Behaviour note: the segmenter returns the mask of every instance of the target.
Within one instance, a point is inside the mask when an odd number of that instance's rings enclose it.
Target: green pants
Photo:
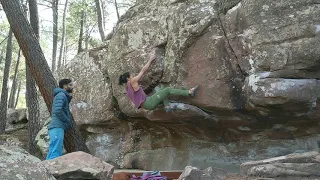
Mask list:
[[[164,107],[168,106],[169,102],[167,98],[170,94],[171,95],[189,96],[189,90],[174,89],[169,87],[165,88],[163,88],[161,89],[151,96],[147,97],[147,98],[142,107],[147,110],[152,110],[156,109],[159,104],[163,103]]]

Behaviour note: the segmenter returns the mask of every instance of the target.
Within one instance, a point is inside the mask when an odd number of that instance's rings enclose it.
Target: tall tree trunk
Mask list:
[[[14,108],[15,98],[15,96],[17,88],[17,74],[20,61],[21,51],[19,48],[18,55],[18,56],[15,68],[14,77],[12,84],[10,95],[9,99],[8,108]]]
[[[31,26],[33,30],[33,31],[38,39],[40,39],[39,24],[38,8],[37,4],[37,0],[28,0],[29,2],[30,21]]]
[[[84,50],[87,50],[88,48],[89,33],[89,27],[87,27],[87,21],[86,10],[85,12],[83,23],[84,33],[85,38],[84,36],[84,43],[85,45]]]
[[[18,81],[17,77],[16,79],[12,81],[10,92],[8,102],[8,108],[10,108],[14,109],[15,97],[17,89],[18,84],[17,80]]]
[[[96,9],[97,13],[98,23],[99,32],[101,37],[101,40],[104,41],[105,39],[104,24],[103,26],[104,19],[103,21],[104,17],[102,11],[103,13],[103,6],[101,6],[100,0],[95,0]]]
[[[64,67],[66,65],[67,51],[67,47],[65,44],[64,48],[63,52],[64,50],[63,55],[64,53],[63,58],[63,63],[62,63]],[[67,42],[66,40],[65,42]]]
[[[58,64],[58,70],[61,66],[63,53],[65,40],[66,28],[66,23],[65,25],[66,18],[66,14],[68,2],[68,0],[66,0],[65,3],[63,14],[63,18],[62,27],[63,25],[62,33],[62,37],[61,41],[60,50]]]
[[[119,15],[119,10],[117,0],[114,0],[114,3],[116,11],[117,16],[117,20],[119,20],[120,16]]]
[[[86,10],[82,10],[81,14],[80,27],[80,31],[78,45],[78,53],[82,52],[83,50],[82,46],[83,36],[84,27],[85,15],[86,14],[85,11]]]
[[[85,43],[85,48],[83,49],[88,50],[89,42],[89,29],[86,29]]]
[[[29,144],[29,152],[34,155],[38,152],[38,150],[35,142],[35,138],[41,128],[40,129],[40,124],[39,103],[37,94],[37,90],[35,82],[31,74],[30,69],[26,63],[26,90],[27,88],[26,95],[26,102],[28,109],[28,118],[29,122],[28,126]]]
[[[4,56],[3,56],[5,51],[5,47],[4,49],[5,46],[2,46],[0,54],[0,64],[1,64],[4,58]]]
[[[36,144],[35,139],[36,136],[40,130],[40,119],[39,104],[37,92],[36,84],[32,76],[29,68],[26,62],[26,102],[28,109],[28,113],[29,117],[28,118],[29,122],[28,126],[29,144],[29,152],[34,155],[38,153],[39,151]],[[39,20],[38,13],[37,0],[29,0],[30,23],[30,24],[39,42]]]
[[[85,38],[84,44],[85,42],[85,48],[83,49],[88,50],[89,42],[89,27],[87,27],[87,17],[85,13],[84,22],[85,33],[85,37],[84,40]]]
[[[35,79],[49,111],[51,113],[52,104],[53,96],[53,89],[58,86],[55,80],[46,60],[39,43],[31,27],[23,13],[18,1],[16,0],[0,0],[3,8],[7,16],[8,21],[19,44],[25,57],[27,64],[29,67],[32,75]],[[86,147],[85,142],[76,126],[73,116],[71,116],[71,122],[72,126],[70,131],[65,134],[65,139],[64,144],[67,151],[68,152],[80,151],[89,152],[88,148]]]
[[[100,4],[102,8],[102,18],[103,16],[102,21],[103,28],[105,31],[105,22],[106,16],[105,11],[106,7],[105,4],[107,4],[103,1],[100,1],[101,4]]]
[[[6,119],[7,112],[7,108],[8,92],[8,85],[9,73],[11,64],[12,54],[12,41],[13,37],[12,30],[10,27],[9,33],[9,37],[7,42],[6,55],[4,72],[3,79],[2,89],[0,107],[0,134],[4,133],[5,131],[7,117]]]
[[[52,72],[54,73],[56,69],[56,60],[57,50],[58,34],[58,0],[53,0],[52,3],[53,22],[53,41],[52,58]]]
[[[85,18],[85,14],[86,14],[85,10],[82,10],[81,13],[80,27],[80,31],[78,45],[78,53],[83,51],[82,43],[83,43],[84,26]]]
[[[15,104],[14,109],[16,109],[19,99],[20,92],[21,88],[21,80],[19,80],[19,83],[17,92]]]

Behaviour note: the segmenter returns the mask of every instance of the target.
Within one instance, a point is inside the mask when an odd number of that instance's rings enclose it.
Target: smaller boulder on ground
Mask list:
[[[240,168],[242,174],[251,177],[263,177],[268,178],[281,177],[289,179],[308,177],[308,179],[312,179],[314,177],[320,178],[320,172],[319,174],[320,164],[320,153],[313,151],[314,152],[299,153],[289,154],[289,155],[272,158],[259,161],[254,161],[248,162],[241,164]]]
[[[98,158],[84,152],[79,151],[77,152],[73,152],[51,160],[43,161],[42,163],[49,171],[53,175],[58,179],[77,179],[75,180],[87,179],[94,180],[92,179],[107,180],[112,180],[113,172],[115,167],[111,165]]]
[[[55,178],[51,175],[49,173],[46,168],[42,165],[41,164],[41,160],[31,155],[25,150],[18,146],[11,146],[10,144],[6,144],[4,145],[0,145],[0,179],[9,180],[18,180],[16,179],[31,180],[35,179],[44,180],[55,180]]]
[[[7,111],[7,122],[11,124],[24,124],[28,122],[27,118],[26,109],[10,109],[10,107]]]
[[[210,167],[204,170],[201,170],[195,167],[189,166],[188,165],[180,176],[178,180],[221,180],[225,179],[228,174],[225,170],[213,167]]]

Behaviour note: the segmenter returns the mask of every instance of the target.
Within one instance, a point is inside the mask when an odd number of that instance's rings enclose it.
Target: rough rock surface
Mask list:
[[[196,179],[200,180],[202,175],[202,171],[199,169],[191,166],[187,166],[180,176],[178,180],[191,180]]]
[[[48,180],[55,180],[55,178],[50,174],[48,172],[46,168],[40,164],[41,160],[31,155],[23,149],[17,146],[10,146],[0,145],[0,169],[1,179],[10,180],[15,180],[19,179],[24,180],[31,180],[35,179]]]
[[[42,163],[49,171],[52,174],[58,179],[91,179],[108,180],[112,180],[113,170],[114,172],[114,167],[98,158],[94,157],[89,154],[80,151],[78,152],[70,153],[60,157],[51,160],[43,161]]]
[[[299,177],[313,177],[320,176],[319,172],[320,164],[320,154],[314,151],[313,152],[299,153],[291,154],[287,155],[259,161],[248,162],[241,164],[241,173],[250,176],[269,177],[271,178],[280,176],[290,178],[286,176]]]
[[[141,0],[122,17],[106,46],[80,54],[60,72],[59,77],[70,77],[78,80],[78,87],[75,91],[71,109],[75,115],[75,119],[87,136],[87,144],[94,155],[120,167],[131,168],[171,170],[184,168],[187,164],[202,168],[219,164],[232,166],[247,161],[284,155],[296,152],[319,151],[320,133],[319,115],[320,109],[318,97],[320,93],[320,53],[318,49],[320,41],[320,6],[318,0],[289,0],[285,1],[239,0],[228,1],[194,0],[177,1],[167,0]],[[127,70],[137,74],[147,60],[148,53],[154,46],[158,47],[157,58],[151,69],[141,80],[142,88],[151,90],[155,87],[168,86],[179,88],[188,88],[196,84],[201,85],[195,98],[169,97],[174,103],[185,104],[172,113],[165,113],[160,105],[155,111],[137,110],[125,95],[125,87],[118,85],[118,76]]]
[[[50,139],[48,134],[48,130],[47,127],[51,120],[51,118],[47,118],[47,119],[44,123],[42,128],[38,133],[35,139],[37,146],[41,153],[44,159],[45,158],[46,158],[49,148]],[[63,154],[67,153],[66,152],[66,151],[64,148]]]
[[[26,127],[27,121],[28,123],[26,109],[13,109],[9,108],[7,112],[7,113],[6,132],[9,132],[21,129]]]
[[[225,130],[218,123],[217,127],[211,127],[213,132],[210,133],[209,129],[199,130],[199,127],[189,126],[181,124],[177,124],[157,123],[144,120],[139,120],[130,122],[119,121],[119,124],[94,126],[88,126],[85,130],[91,134],[87,138],[87,145],[92,154],[122,168],[127,168],[153,170],[155,169],[166,170],[171,170],[182,169],[187,165],[191,165],[203,169],[213,165],[217,167],[225,168],[233,172],[239,172],[239,164],[246,161],[262,159],[284,155],[294,152],[318,149],[317,141],[320,141],[320,136],[316,135],[294,139],[282,139],[282,132],[278,136],[274,135],[272,139],[266,139],[267,133],[277,133],[277,131],[264,132],[256,135],[252,135],[248,132],[247,136],[244,135],[239,138],[239,133],[230,130]],[[242,131],[248,130],[243,127]],[[272,140],[274,138],[279,140]]]
[[[39,131],[35,139],[35,144],[36,142],[37,146],[44,158],[47,156],[48,150],[50,139],[48,133],[47,125],[48,125],[51,120],[51,118],[48,118],[45,122],[42,129]]]
[[[191,166],[187,166],[180,176],[178,180],[224,180],[228,174],[226,171],[218,168],[212,167],[210,167],[204,170],[201,170],[197,168]]]
[[[19,124],[19,123],[21,124],[26,123],[28,122],[26,113],[26,109],[11,109],[9,108],[7,112],[7,122],[11,124]]]
[[[67,65],[60,74],[59,77],[64,78],[71,78],[77,81],[77,86],[74,90],[73,94],[73,98],[71,104],[71,110],[75,119],[77,119],[77,125],[86,124],[101,124],[106,123],[113,118],[112,105],[112,100],[111,85],[108,80],[103,77],[104,73],[101,69],[101,62],[94,60],[97,59],[104,59],[104,51],[96,53],[94,50],[90,52],[81,53],[77,56],[78,62]],[[74,71],[75,68],[78,71]]]

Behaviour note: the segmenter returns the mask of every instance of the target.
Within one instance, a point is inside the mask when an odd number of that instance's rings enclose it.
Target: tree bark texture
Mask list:
[[[95,0],[96,9],[97,13],[98,23],[99,32],[101,37],[101,40],[104,41],[105,39],[104,25],[103,24],[104,20],[102,19],[104,19],[103,15],[102,11],[103,13],[103,6],[101,6],[100,0]]]
[[[15,68],[13,81],[12,84],[10,94],[8,106],[8,108],[14,108],[15,102],[15,98],[17,87],[18,81],[17,83],[18,79],[17,76],[19,64],[20,64],[21,51],[19,48],[18,55],[18,56]]]
[[[19,99],[19,96],[21,88],[21,82],[19,79],[19,83],[17,92],[15,104],[14,108],[16,109]]]
[[[8,89],[8,85],[9,73],[11,64],[12,54],[12,42],[13,36],[11,28],[9,31],[9,35],[7,43],[6,54],[5,65],[3,79],[2,89],[0,105],[0,134],[4,133],[5,131],[7,116],[6,118],[7,113]]]
[[[80,31],[78,43],[78,53],[82,52],[83,50],[82,46],[83,36],[84,27],[85,15],[85,10],[82,10],[81,14],[80,27]]]
[[[29,68],[27,64],[26,65],[26,102],[28,109],[28,125],[29,147],[29,152],[34,155],[38,153],[39,153],[39,151],[36,144],[35,139],[36,136],[41,129],[40,124],[39,99],[38,101],[38,98],[36,84],[32,76]],[[29,12],[30,23],[34,33],[38,40],[39,42],[39,20],[38,15],[37,0],[29,0]]]
[[[58,69],[60,69],[62,61],[64,48],[65,41],[66,37],[65,39],[66,29],[66,15],[68,3],[68,0],[66,0],[65,3],[63,14],[62,27],[63,25],[62,30],[62,34],[61,41],[60,50],[58,64]]]
[[[54,73],[56,70],[56,62],[57,50],[58,34],[58,0],[52,0],[52,5],[53,21],[53,41],[52,58],[52,72]]]

